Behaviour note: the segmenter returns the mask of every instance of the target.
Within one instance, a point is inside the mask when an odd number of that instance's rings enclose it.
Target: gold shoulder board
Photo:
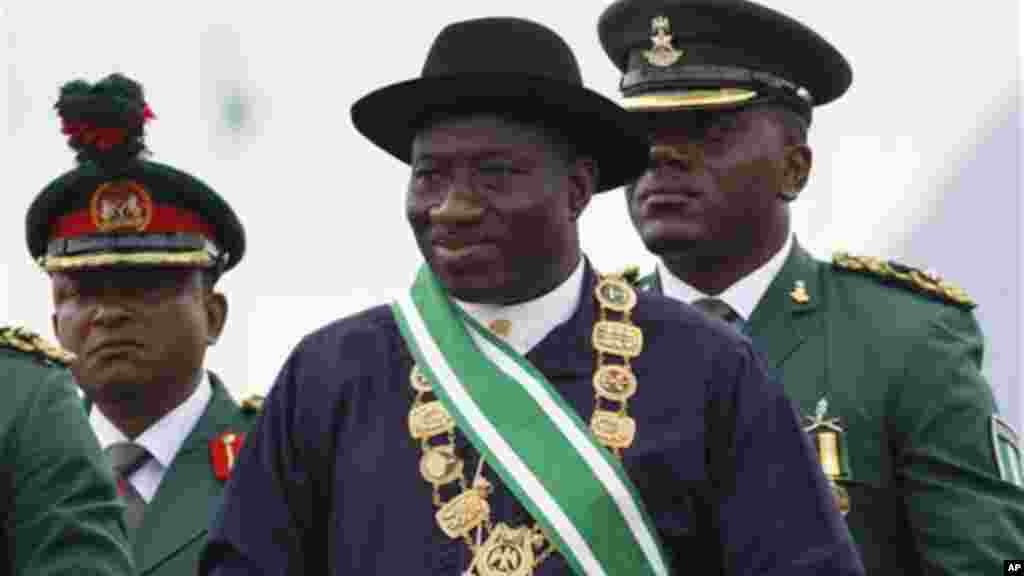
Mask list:
[[[941,278],[935,273],[921,270],[892,261],[884,261],[873,257],[852,255],[845,252],[836,252],[833,256],[832,263],[838,269],[859,272],[931,297],[966,309],[972,309],[977,305],[962,289]]]
[[[18,350],[53,363],[64,366],[70,365],[75,359],[75,355],[50,342],[38,335],[24,328],[7,326],[9,327],[0,327],[0,347]]]
[[[241,407],[244,412],[255,413],[261,413],[265,397],[257,395],[253,395],[242,400]]]

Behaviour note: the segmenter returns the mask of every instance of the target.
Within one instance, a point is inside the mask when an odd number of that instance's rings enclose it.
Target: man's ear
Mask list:
[[[806,186],[811,169],[813,156],[810,147],[805,144],[787,146],[785,150],[782,171],[782,189],[779,195],[787,202],[795,200]]]
[[[207,320],[209,344],[215,343],[219,338],[223,331],[226,321],[228,310],[228,303],[226,298],[222,293],[211,290],[204,296],[204,306]]]
[[[599,176],[597,164],[590,158],[580,157],[573,161],[569,168],[570,196],[569,194],[570,212],[573,221],[577,221],[584,210],[588,205],[596,189]]]

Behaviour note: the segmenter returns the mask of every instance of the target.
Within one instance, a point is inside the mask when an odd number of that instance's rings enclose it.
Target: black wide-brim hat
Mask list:
[[[787,104],[810,120],[812,108],[827,104],[841,97],[852,83],[852,69],[844,56],[823,37],[799,21],[765,6],[746,0],[618,0],[606,8],[599,18],[598,33],[603,49],[622,74],[620,85],[624,108],[644,112],[751,104],[772,99]]]
[[[420,77],[381,88],[359,99],[351,108],[352,121],[359,132],[379,147],[406,164],[410,163],[414,137],[433,119],[442,116],[489,113],[521,122],[536,123],[560,131],[579,153],[595,160],[599,171],[598,191],[612,190],[641,175],[647,165],[648,143],[643,125],[615,102],[583,86],[579,66],[569,46],[554,31],[534,22],[516,18],[484,18],[450,24],[443,29],[432,44]]]

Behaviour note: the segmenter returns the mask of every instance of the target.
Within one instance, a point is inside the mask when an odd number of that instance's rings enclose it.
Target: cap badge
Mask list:
[[[127,231],[144,231],[150,222],[153,214],[153,201],[148,192],[137,182],[126,180],[105,183],[98,187],[93,194],[90,203],[90,212],[93,224],[99,232]]]
[[[652,42],[652,48],[643,52],[644,57],[650,65],[661,67],[666,67],[676,63],[683,54],[683,51],[674,49],[672,45],[672,37],[670,34],[670,22],[668,18],[664,16],[658,16],[652,19],[651,24],[652,30],[654,34],[651,38]]]

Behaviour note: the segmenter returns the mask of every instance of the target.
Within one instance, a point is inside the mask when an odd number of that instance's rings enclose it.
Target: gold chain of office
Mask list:
[[[538,523],[514,528],[503,522],[496,525],[492,522],[488,499],[494,488],[483,476],[483,459],[482,455],[472,485],[467,481],[463,458],[457,454],[455,444],[456,422],[434,394],[430,383],[415,364],[409,377],[415,396],[409,415],[410,435],[421,445],[420,474],[433,488],[433,502],[437,510],[435,517],[442,531],[452,539],[464,539],[473,557],[467,573],[479,576],[528,576],[557,549]],[[601,275],[593,293],[601,312],[593,327],[592,344],[597,356],[593,381],[595,400],[590,428],[595,437],[617,457],[634,442],[636,423],[627,413],[628,401],[637,391],[638,383],[629,361],[640,354],[643,346],[642,331],[631,321],[631,311],[637,303],[636,291],[621,275]],[[447,501],[442,498],[442,487],[457,485],[459,494]]]

